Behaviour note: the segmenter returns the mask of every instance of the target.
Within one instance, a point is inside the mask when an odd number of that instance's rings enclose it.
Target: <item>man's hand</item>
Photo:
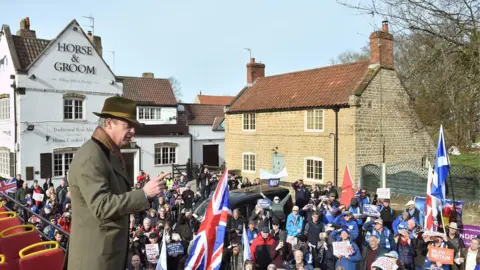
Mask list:
[[[169,176],[170,174],[171,173],[167,173],[153,177],[148,183],[147,182],[143,188],[143,190],[145,193],[147,197],[152,198],[159,194],[164,186],[165,186],[165,181],[161,180],[165,177]]]

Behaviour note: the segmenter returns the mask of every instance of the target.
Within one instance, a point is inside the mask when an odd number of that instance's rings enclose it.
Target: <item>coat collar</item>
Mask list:
[[[121,161],[121,165],[122,169],[126,169],[126,164],[122,154],[121,153],[120,149],[113,141],[110,137],[102,128],[98,127],[97,127],[92,136],[92,138],[100,142],[101,143],[109,150]]]

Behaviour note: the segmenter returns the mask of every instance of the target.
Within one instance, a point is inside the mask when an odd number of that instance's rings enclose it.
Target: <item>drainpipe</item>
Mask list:
[[[334,150],[334,177],[335,187],[338,187],[338,139],[338,113],[340,109],[339,107],[334,107],[333,109],[335,113],[335,123]]]
[[[193,157],[192,153],[193,149],[193,136],[190,132],[189,134],[190,140],[190,154],[189,165],[188,167],[190,168],[187,173],[187,175],[189,179],[193,179],[193,173],[192,175],[193,165]]]
[[[18,162],[18,158],[17,144],[18,140],[17,136],[18,132],[17,130],[18,126],[17,111],[17,93],[16,89],[15,82],[12,84],[13,90],[13,100],[14,104],[13,108],[14,118],[14,145],[13,149],[14,153],[14,173],[13,177],[17,177],[16,176],[19,172],[18,170],[17,172]],[[14,79],[16,75],[12,75],[10,78]]]

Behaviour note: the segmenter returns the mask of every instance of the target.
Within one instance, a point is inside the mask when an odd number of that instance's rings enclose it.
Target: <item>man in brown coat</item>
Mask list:
[[[140,125],[136,119],[136,105],[133,101],[117,96],[106,99],[101,113],[94,113],[100,117],[99,126],[94,132],[91,139],[84,144],[76,153],[70,167],[69,174],[69,181],[72,205],[72,224],[68,254],[68,270],[117,270],[126,268],[128,245],[129,215],[149,208],[148,198],[152,198],[160,193],[161,187],[164,183],[159,180],[167,175],[156,176],[144,186],[143,190],[130,190],[134,183],[127,175],[125,162],[120,151],[120,147],[129,144],[135,133],[135,127]]]

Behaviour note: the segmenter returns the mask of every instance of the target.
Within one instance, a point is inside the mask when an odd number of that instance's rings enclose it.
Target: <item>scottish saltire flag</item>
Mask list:
[[[15,193],[17,190],[17,180],[14,178],[5,178],[7,179],[0,178],[0,192],[9,193]]]
[[[444,201],[446,198],[446,183],[450,165],[447,152],[445,146],[444,136],[443,131],[443,126],[441,126],[440,129],[438,144],[436,156],[435,167],[435,174],[433,179],[432,192],[431,194],[439,199],[439,200]]]
[[[160,251],[159,258],[156,268],[156,270],[167,270],[167,250],[166,246],[167,244],[166,242],[165,231],[162,237],[162,246]]]
[[[228,216],[232,214],[229,205],[228,178],[228,169],[225,170],[219,182],[206,210],[205,217],[195,237],[186,265],[185,269],[190,270],[195,270],[199,269],[204,270],[215,270],[219,269],[222,261],[222,257],[226,227]]]
[[[246,229],[245,225],[244,223],[242,236],[243,248],[243,262],[244,264],[246,260],[251,260],[252,258],[251,253],[250,246]]]

